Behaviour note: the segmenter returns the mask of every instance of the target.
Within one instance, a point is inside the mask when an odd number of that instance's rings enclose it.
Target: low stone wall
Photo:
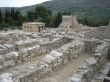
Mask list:
[[[91,30],[85,34],[85,38],[96,38],[101,40],[106,39],[110,39],[110,35],[109,37],[110,33],[110,26],[102,26],[100,27],[95,27],[93,28],[95,29]]]
[[[38,71],[35,75],[35,73],[31,75],[30,74],[27,81],[26,76],[19,79],[23,81],[19,81],[21,82],[27,82],[28,80],[28,82],[32,82],[33,81],[34,82],[35,81],[35,77],[38,76],[37,79],[38,77],[37,82],[39,79],[43,79],[42,78],[47,76],[45,75],[52,71],[57,69],[61,66],[68,63],[71,59],[69,58],[73,58],[73,60],[76,56],[74,55],[77,55],[82,52],[83,52],[83,48],[84,44],[82,42],[80,43],[79,41],[79,44],[77,44],[74,42],[71,43],[63,46],[61,48],[51,52],[50,54],[45,56],[40,62],[41,63],[42,61],[41,67],[42,65],[42,69],[36,70]],[[71,47],[73,50],[73,52],[75,48],[76,53],[70,53]],[[30,77],[34,78],[30,80],[32,81],[29,81],[29,79]],[[44,65],[45,64],[47,65]],[[40,71],[41,70],[43,71]]]
[[[17,51],[23,48],[25,48],[33,46],[37,44],[37,40],[35,39],[26,39],[28,40],[23,40],[15,42],[13,43],[16,45],[16,49]]]
[[[16,50],[16,45],[14,44],[3,44],[5,45],[0,45],[0,55],[4,55],[5,54]]]
[[[105,42],[102,42],[102,44],[97,46],[95,50],[95,53],[93,58],[87,59],[83,65],[81,66],[80,67],[78,71],[71,77],[68,78],[66,82],[91,82],[91,80],[94,76],[101,68],[105,63],[105,58],[108,52],[109,46],[108,47],[109,44]]]
[[[75,56],[80,54],[79,53],[85,52],[83,51],[84,49],[83,50],[84,46],[84,43],[82,41],[73,41],[73,42],[66,44],[60,48],[57,49],[53,51],[51,51],[51,53],[47,55],[41,60],[38,62],[36,62],[32,65],[28,67],[28,65],[25,66],[27,67],[23,67],[23,66],[20,68],[15,69],[11,71],[9,71],[10,75],[11,73],[12,75],[13,82],[34,82],[38,81],[43,78],[45,78],[48,73],[52,72],[52,71],[57,69],[65,64],[66,64],[71,60],[77,57]],[[73,52],[71,52],[70,54],[71,48]],[[75,51],[77,52],[73,53],[75,49]],[[77,42],[77,44],[75,43]]]
[[[110,63],[107,62],[107,64],[105,64],[101,70],[101,71],[98,72],[95,76],[91,82],[110,82]]]
[[[84,47],[85,51],[84,49],[85,53],[89,53],[94,54],[95,53],[95,49],[98,45],[102,44],[102,42],[96,39],[88,39],[86,40],[87,39],[84,40],[85,44],[85,49]]]
[[[30,62],[30,64],[26,64],[22,66],[22,65],[17,68],[11,69],[13,70],[8,71],[9,74],[13,74],[9,77],[11,77],[13,82],[39,82],[39,80],[44,78],[51,72],[55,70],[56,70],[60,69],[58,68],[64,65],[65,64],[66,64],[72,60],[73,60],[78,57],[78,56],[82,54],[81,53],[85,51],[85,43],[87,42],[76,40],[75,40],[71,42],[67,44],[66,44],[61,47],[50,52],[51,53],[47,55],[42,59],[38,61]],[[109,47],[108,43],[104,42],[101,42],[103,43],[96,46],[98,47],[95,47],[95,53],[93,55],[94,57],[88,59],[80,66],[78,71],[71,77],[70,77],[65,81],[70,82],[90,82],[93,77],[102,66],[104,65],[106,56],[108,52],[108,45]]]
[[[67,43],[71,41],[71,39],[65,38],[61,38],[61,39],[54,41],[50,43],[38,45],[30,46],[32,47],[23,48],[18,51],[14,51],[6,54],[5,55],[1,55],[0,62],[0,67],[1,65],[0,71],[5,70],[14,66],[18,65],[19,64],[23,64],[21,63],[27,62],[34,59],[40,55],[44,55],[48,54],[53,50],[51,49],[55,49],[58,48]]]

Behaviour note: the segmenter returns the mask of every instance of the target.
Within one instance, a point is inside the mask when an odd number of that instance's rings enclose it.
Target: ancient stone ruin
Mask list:
[[[100,28],[95,28],[84,26],[85,27],[71,28],[65,30],[65,28],[47,29],[41,32],[42,33],[32,32],[25,32],[17,30],[10,31],[4,32],[0,32],[0,78],[0,82],[110,82],[110,65],[109,61],[110,57],[110,38],[108,34],[110,33],[109,26]]]

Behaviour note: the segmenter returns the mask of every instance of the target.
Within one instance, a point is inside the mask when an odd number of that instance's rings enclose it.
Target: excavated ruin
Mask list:
[[[0,32],[0,78],[0,82],[110,82],[110,62],[109,64],[110,56],[110,38],[108,34],[110,33],[109,26],[108,27],[94,28],[85,26],[86,27],[81,27],[73,29],[69,28],[69,29],[62,28],[52,29],[47,29],[44,31],[40,33],[34,33],[36,32],[30,33],[14,30],[15,31]],[[106,28],[108,29],[103,29]]]

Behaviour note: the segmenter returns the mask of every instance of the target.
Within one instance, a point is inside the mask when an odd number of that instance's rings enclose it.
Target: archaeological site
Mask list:
[[[110,82],[110,26],[91,27],[82,25],[78,23],[75,16],[63,16],[63,20],[59,27],[57,28],[45,28],[47,29],[40,31],[42,32],[28,32],[21,30],[17,30],[1,31],[0,34],[0,82]]]

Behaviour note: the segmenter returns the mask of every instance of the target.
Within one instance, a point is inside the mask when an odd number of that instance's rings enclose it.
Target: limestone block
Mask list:
[[[98,67],[97,68],[98,63],[96,59],[93,57],[94,58],[90,58],[86,60],[87,63],[90,68],[93,69],[93,73],[97,71]]]
[[[34,39],[27,39],[23,41],[24,40],[22,40],[18,42],[15,42],[16,46],[17,44],[18,49],[26,48],[27,47],[32,46],[36,44],[36,40]]]
[[[11,76],[13,75],[9,73],[4,73],[0,75],[0,82],[15,82],[13,81]]]
[[[14,44],[4,44],[5,47],[7,47],[9,51],[15,51],[16,47]]]
[[[0,65],[0,70],[4,69],[3,68],[3,65]]]
[[[68,62],[67,56],[66,58],[63,58],[63,64],[67,64]]]
[[[85,82],[85,78],[84,80],[82,76],[78,74],[74,74],[73,76],[68,78],[66,82]]]
[[[57,66],[62,66],[63,60],[64,59],[59,59],[57,63],[59,65]]]
[[[15,66],[15,62],[12,60],[8,60],[4,62],[3,63],[3,67],[14,66]]]
[[[50,53],[51,56],[55,58],[55,60],[53,64],[54,67],[58,67],[62,65],[63,61],[62,63],[63,55],[63,54],[59,52],[53,51]]]
[[[11,60],[15,59],[19,56],[18,52],[9,52],[11,53],[7,53],[5,56],[6,61],[7,60]]]
[[[87,80],[85,81],[88,82],[91,80],[93,71],[91,70],[93,69],[88,68],[90,69],[86,69],[84,70],[80,69],[78,72],[79,75],[83,77],[83,79]]]
[[[101,44],[103,45],[99,45],[96,49],[95,52],[98,53],[102,53],[102,54],[104,57],[108,54],[109,44],[104,42],[104,43]]]
[[[86,60],[86,61],[89,66],[96,66],[97,62],[95,58],[93,57]]]
[[[38,66],[40,66],[39,70],[41,70],[40,73],[41,74],[43,75],[49,73],[47,72],[51,70],[48,69],[48,65],[46,64],[41,64]]]
[[[87,63],[83,63],[79,68],[83,70],[88,69],[90,68]]]
[[[85,43],[85,52],[92,53],[94,53],[97,46],[99,42],[97,41],[99,40],[94,39],[90,39],[89,41],[88,39],[84,41]]]
[[[0,54],[2,55],[7,53],[8,51],[4,49],[0,49]]]
[[[72,77],[68,79],[67,82],[82,82],[81,79],[81,78],[76,77]]]
[[[95,52],[94,57],[98,58],[102,58],[100,57],[104,56],[100,53],[96,53]]]
[[[0,63],[1,65],[4,60],[5,62],[5,59],[3,55],[0,55]]]
[[[0,49],[8,50],[8,48],[3,45],[0,44]]]

